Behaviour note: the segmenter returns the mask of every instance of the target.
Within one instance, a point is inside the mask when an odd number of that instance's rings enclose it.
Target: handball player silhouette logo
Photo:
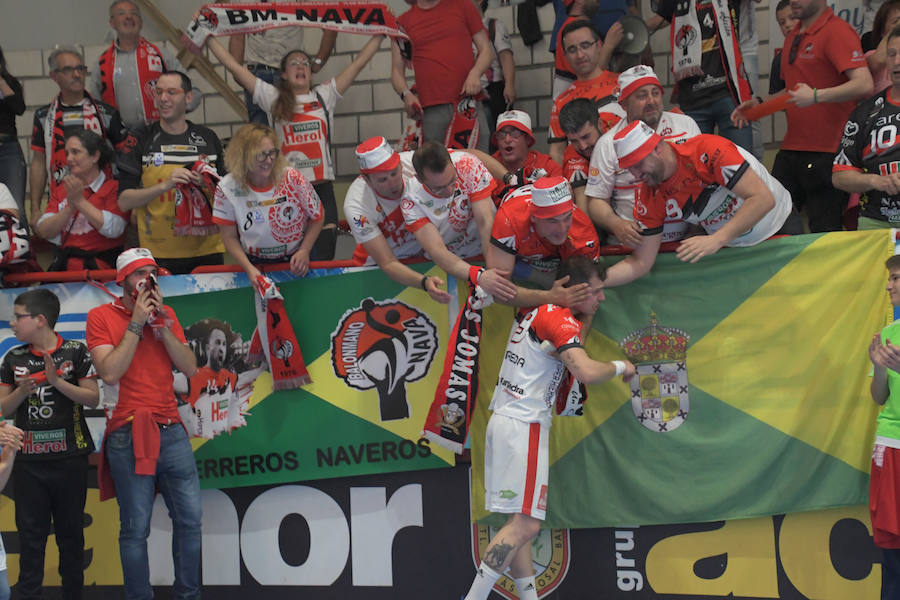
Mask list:
[[[410,418],[410,410],[405,384],[423,378],[428,372],[438,346],[437,328],[428,316],[412,306],[398,300],[375,301],[367,297],[358,308],[351,309],[344,314],[332,336],[331,355],[334,372],[349,386],[361,390],[375,389],[378,395],[381,421]]]

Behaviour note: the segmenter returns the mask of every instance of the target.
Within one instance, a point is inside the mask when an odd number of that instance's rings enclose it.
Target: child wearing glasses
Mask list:
[[[87,486],[88,457],[94,450],[94,444],[84,416],[84,407],[95,407],[100,403],[96,374],[85,343],[64,339],[53,330],[61,309],[58,297],[47,289],[28,290],[15,299],[10,324],[17,339],[25,343],[8,351],[0,366],[0,407],[4,416],[14,416],[16,426],[24,431],[24,441],[13,469],[16,527],[19,534],[19,576],[16,593],[21,597],[40,598],[43,580],[45,549],[52,521],[58,549],[63,598],[79,598],[83,587],[83,565],[84,553],[83,518]]]

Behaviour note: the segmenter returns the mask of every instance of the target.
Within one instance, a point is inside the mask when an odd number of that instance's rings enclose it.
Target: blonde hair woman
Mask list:
[[[220,181],[216,191],[212,220],[219,225],[223,242],[226,249],[246,271],[252,285],[256,287],[256,278],[260,273],[257,264],[289,261],[291,273],[302,276],[308,271],[311,250],[323,227],[323,209],[318,196],[309,181],[297,170],[289,166],[278,145],[275,131],[266,125],[250,124],[240,128],[232,138],[225,152],[225,163],[230,173]]]

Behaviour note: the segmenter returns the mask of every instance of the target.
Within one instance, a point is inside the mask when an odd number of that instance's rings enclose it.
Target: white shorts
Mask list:
[[[549,473],[548,454],[549,427],[544,427],[538,422],[528,423],[498,414],[491,414],[486,433],[484,482],[486,494],[485,503],[488,511],[500,513],[521,513],[540,520],[545,520]]]

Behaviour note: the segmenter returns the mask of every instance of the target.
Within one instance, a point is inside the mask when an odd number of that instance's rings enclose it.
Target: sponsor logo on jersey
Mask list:
[[[375,389],[379,398],[381,421],[401,419],[411,417],[405,384],[422,379],[428,372],[438,346],[437,328],[431,319],[416,308],[399,300],[376,301],[367,297],[358,307],[350,309],[343,315],[331,337],[331,357],[334,373],[350,387],[360,390]]]
[[[64,429],[57,429],[55,430],[31,431],[26,431],[21,452],[25,454],[36,454],[59,453],[66,452],[67,448],[66,433]]]

